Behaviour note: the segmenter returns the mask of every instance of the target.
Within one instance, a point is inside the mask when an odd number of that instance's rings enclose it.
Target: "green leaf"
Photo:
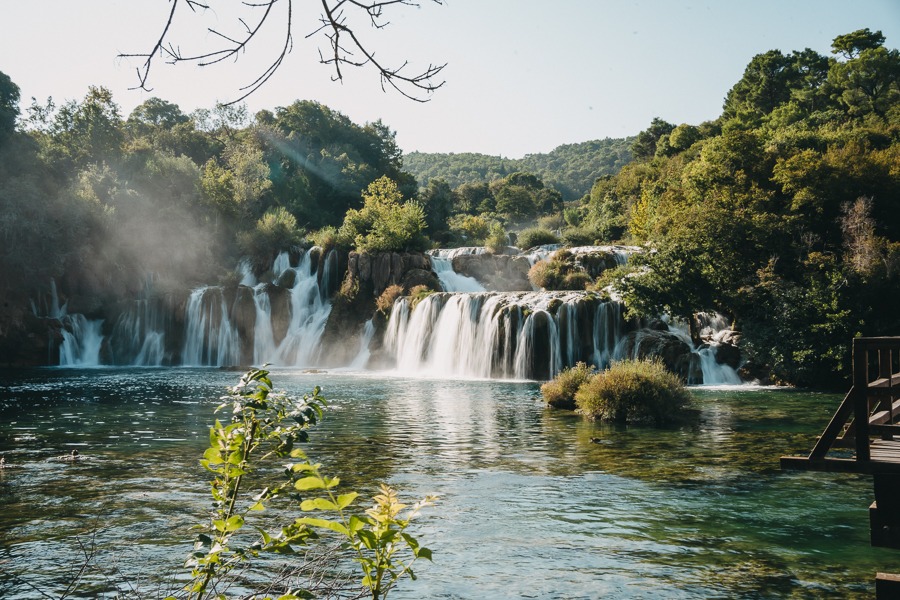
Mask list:
[[[377,539],[374,533],[368,530],[362,529],[355,532],[357,537],[363,542],[364,546],[368,549],[374,549],[377,545]]]
[[[355,533],[365,527],[367,523],[367,521],[355,515],[351,515],[349,522],[349,530],[354,533]]]
[[[210,464],[221,464],[224,462],[221,456],[216,448],[210,447],[204,453],[204,459]]]
[[[295,489],[299,491],[303,491],[315,489],[324,489],[326,485],[325,481],[321,478],[317,476],[310,476],[298,480],[294,485]]]
[[[432,551],[427,548],[420,548],[414,553],[417,558],[423,558],[432,561]]]
[[[338,505],[325,498],[306,499],[302,502],[300,507],[302,511],[323,510],[338,510]]]
[[[236,531],[242,527],[244,523],[243,517],[239,515],[235,515],[226,520],[224,524],[225,527],[224,532],[231,532]]]
[[[305,524],[314,527],[323,528],[331,530],[346,536],[349,536],[349,532],[345,526],[341,523],[324,519],[309,517],[303,517],[296,520],[296,522]]]
[[[357,498],[359,494],[355,492],[351,492],[346,494],[340,495],[337,498],[337,509],[342,510],[348,506]]]

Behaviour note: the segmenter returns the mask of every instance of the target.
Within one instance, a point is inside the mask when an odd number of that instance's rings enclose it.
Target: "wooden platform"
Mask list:
[[[782,469],[868,474],[873,476],[875,502],[869,506],[871,545],[878,547],[900,549],[900,337],[854,338],[853,343],[853,385],[808,456],[781,456]],[[875,589],[877,600],[900,600],[900,575],[877,573]]]
[[[879,337],[875,338],[854,338],[853,343],[853,385],[808,456],[804,457],[781,457],[781,466],[785,469],[872,474],[900,474],[900,337]]]
[[[785,456],[780,459],[782,469],[828,472],[838,472],[868,474],[889,473],[900,474],[900,440],[872,440],[869,445],[870,453],[869,460],[860,461],[853,457],[840,458],[836,457]]]

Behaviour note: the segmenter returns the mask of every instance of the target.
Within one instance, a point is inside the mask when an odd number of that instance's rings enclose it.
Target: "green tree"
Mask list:
[[[452,212],[453,206],[457,203],[455,194],[443,179],[432,179],[429,183],[427,188],[420,193],[419,200],[425,212],[426,223],[430,232],[434,235],[439,232],[447,231],[448,225],[448,220]]]
[[[82,167],[91,162],[108,161],[117,162],[121,157],[122,145],[124,138],[119,108],[114,102],[110,91],[105,88],[92,86],[81,103],[71,101],[62,105],[49,126],[49,135],[46,151],[52,160],[64,161],[77,167]]]
[[[857,117],[862,117],[870,113],[874,114],[883,119],[887,116],[889,110],[900,102],[900,51],[887,49],[883,47],[862,49],[856,58],[845,62],[838,62],[833,65],[829,73],[829,82],[833,87],[833,96],[841,105],[845,106],[850,114]]]
[[[655,155],[657,148],[657,143],[662,137],[671,133],[675,126],[657,117],[652,120],[650,127],[644,131],[640,132],[631,145],[631,153],[635,160],[641,160],[651,158]]]
[[[283,207],[276,207],[266,212],[257,222],[254,229],[241,234],[238,241],[241,251],[250,258],[254,267],[258,272],[262,272],[269,267],[279,252],[288,250],[302,241],[303,233],[299,228],[295,217]]]
[[[360,210],[352,209],[347,212],[339,233],[341,237],[354,240],[357,250],[370,252],[416,250],[424,250],[427,246],[427,240],[424,235],[424,231],[427,226],[425,220],[425,212],[419,204],[404,200],[397,183],[386,177],[381,177],[369,185],[363,195],[364,205]]]
[[[0,71],[0,141],[4,135],[12,132],[15,128],[16,120],[19,115],[19,107],[20,91],[18,86],[4,73]]]
[[[881,31],[871,32],[867,27],[850,33],[837,36],[833,41],[832,46],[832,53],[842,55],[846,60],[851,60],[857,57],[862,51],[875,49],[880,47],[885,43],[885,38]]]

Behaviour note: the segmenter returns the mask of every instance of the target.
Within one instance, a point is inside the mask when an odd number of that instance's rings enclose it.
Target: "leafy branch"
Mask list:
[[[225,425],[218,419],[210,430],[210,443],[200,463],[215,476],[211,484],[213,512],[208,523],[202,524],[187,565],[192,567],[192,581],[186,588],[188,600],[223,599],[231,582],[230,571],[265,553],[295,556],[299,549],[320,538],[318,531],[327,530],[340,534],[341,546],[351,551],[363,570],[362,586],[369,590],[373,600],[383,600],[399,579],[405,576],[416,579],[411,566],[419,558],[431,559],[431,552],[405,531],[413,517],[424,507],[433,504],[434,498],[429,496],[406,511],[393,490],[383,485],[373,507],[360,516],[347,512],[358,496],[357,492],[335,493],[340,480],[322,475],[321,465],[312,463],[297,444],[307,441],[309,428],[321,419],[326,402],[318,386],[300,402],[273,389],[268,370],[254,369],[245,374],[216,411],[231,407],[231,421]],[[239,535],[255,514],[263,511],[278,497],[306,512],[318,510],[336,513],[336,518],[299,517],[272,533],[258,526],[252,542]],[[257,491],[251,491],[249,481],[266,462],[284,458],[296,461],[285,465],[280,480]],[[286,588],[278,598],[284,600],[314,597],[310,590]],[[305,497],[317,491],[325,492],[323,497]],[[402,557],[404,549],[410,552],[406,558]]]
[[[165,23],[152,49],[145,53],[123,53],[118,57],[143,59],[142,64],[136,68],[138,83],[133,89],[152,90],[149,86],[151,69],[157,57],[170,64],[191,63],[201,67],[216,64],[229,59],[237,60],[246,51],[253,40],[262,36],[265,24],[280,20],[281,43],[274,57],[256,79],[239,89],[243,93],[227,105],[241,102],[271,79],[293,48],[294,0],[247,0],[241,3],[255,18],[239,17],[240,33],[231,35],[213,27],[206,30],[222,44],[211,50],[198,53],[186,53],[171,38],[172,27],[176,23],[179,3],[183,2],[194,13],[211,10],[212,2],[205,3],[194,0],[171,0],[171,6]],[[342,81],[344,66],[359,67],[372,66],[379,74],[383,91],[389,86],[410,100],[425,102],[431,94],[445,83],[436,79],[447,64],[430,66],[418,73],[408,73],[408,61],[393,67],[376,59],[374,52],[361,42],[354,29],[348,23],[348,13],[365,15],[371,27],[377,30],[383,29],[389,24],[385,16],[385,10],[396,5],[415,7],[420,5],[414,0],[387,0],[366,2],[354,0],[322,0],[322,13],[319,19],[320,26],[304,37],[309,38],[322,33],[329,41],[330,51],[326,54],[319,50],[320,62],[334,68],[333,81]],[[430,0],[438,5],[443,4],[443,0]],[[275,10],[279,3],[283,10],[279,12]]]

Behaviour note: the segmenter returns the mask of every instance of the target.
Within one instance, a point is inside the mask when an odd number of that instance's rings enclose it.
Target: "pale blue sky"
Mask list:
[[[369,36],[380,57],[409,57],[414,68],[447,61],[446,84],[427,104],[415,104],[394,93],[382,93],[373,73],[349,69],[344,84],[331,83],[329,68],[318,64],[317,44],[302,38],[314,28],[318,2],[297,0],[295,48],[275,78],[247,101],[251,111],[286,105],[297,99],[316,99],[360,123],[380,118],[397,132],[398,143],[404,151],[479,152],[517,158],[529,153],[546,152],[559,145],[600,138],[634,136],[657,115],[670,122],[695,124],[719,116],[723,98],[753,56],[774,48],[787,52],[808,47],[828,55],[833,37],[865,27],[885,33],[887,47],[900,48],[900,0],[756,0],[752,1],[650,0],[445,0],[444,7],[422,0],[421,8],[395,8],[390,28]],[[171,6],[166,0],[31,0],[0,0],[0,69],[22,88],[22,108],[30,104],[30,98],[81,99],[91,84],[109,87],[124,114],[153,94],[179,104],[185,112],[235,98],[238,87],[252,80],[271,54],[270,49],[257,47],[237,61],[217,68],[172,67],[158,62],[152,76],[153,93],[134,91],[136,63],[117,60],[117,53],[149,50]],[[185,50],[207,38],[202,26],[176,37]],[[233,21],[224,10],[210,17],[227,26]],[[237,0],[219,0],[218,5],[237,4]]]

